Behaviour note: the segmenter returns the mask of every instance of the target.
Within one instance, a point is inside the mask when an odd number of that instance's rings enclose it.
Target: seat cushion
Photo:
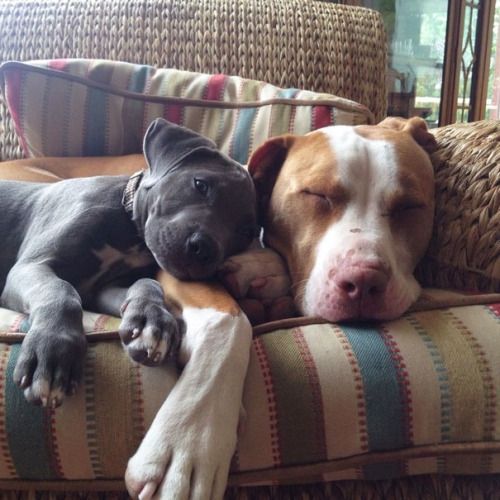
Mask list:
[[[500,295],[468,296],[429,290],[424,295],[425,299],[401,319],[381,324],[329,324],[313,318],[292,319],[256,327],[243,401],[248,414],[233,462],[231,481],[235,483],[277,482],[361,478],[371,479],[427,473],[450,473],[470,474],[500,472]],[[28,326],[24,316],[5,310],[0,310],[0,386],[0,479],[122,479],[127,460],[133,453],[177,376],[176,366],[168,365],[152,369],[131,362],[121,347],[116,330],[119,319],[88,313],[84,315],[89,344],[83,383],[78,392],[55,411],[26,404],[21,391],[12,383],[12,373],[20,348],[19,342]],[[442,307],[434,310],[419,310],[430,305]]]

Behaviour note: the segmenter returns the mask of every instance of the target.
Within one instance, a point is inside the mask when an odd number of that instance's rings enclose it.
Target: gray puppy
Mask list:
[[[52,184],[0,181],[0,236],[2,243],[0,254],[0,305],[29,314],[30,328],[23,342],[14,372],[14,380],[23,390],[28,401],[56,408],[61,403],[65,394],[73,394],[81,378],[86,344],[82,323],[82,307],[123,317],[119,334],[134,360],[147,364],[157,364],[179,344],[181,324],[167,309],[160,284],[151,278],[159,266],[180,279],[204,279],[212,276],[226,257],[245,249],[254,237],[256,230],[256,205],[253,183],[244,168],[218,151],[213,142],[185,128],[158,119],[149,126],[144,139],[144,152],[148,167],[143,174],[72,179]]]

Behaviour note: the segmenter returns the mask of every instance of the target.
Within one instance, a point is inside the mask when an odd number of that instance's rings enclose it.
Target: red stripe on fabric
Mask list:
[[[367,418],[362,375],[356,357],[348,340],[341,328],[335,325],[331,326],[344,351],[351,368],[353,375],[353,379],[355,383],[356,398],[358,411],[358,427],[359,431],[360,447],[362,451],[368,451],[368,439]],[[360,467],[359,472],[361,478],[362,476],[362,471]]]
[[[177,104],[170,104],[165,108],[164,117],[165,119],[170,122],[178,125],[182,125],[183,120],[184,106]]]
[[[46,444],[50,462],[50,467],[57,477],[63,479],[65,478],[63,471],[57,440],[55,426],[55,410],[49,409],[44,417],[44,434],[46,438]]]
[[[22,120],[22,94],[21,90],[24,86],[22,82],[22,72],[14,70],[15,71],[9,70],[5,72],[5,79],[7,91],[6,94],[6,99],[11,116],[14,122],[15,129],[20,141],[21,146],[24,154],[27,158],[29,156],[29,152],[26,139],[24,135],[21,122]]]
[[[96,422],[95,389],[94,377],[95,371],[95,360],[96,356],[94,346],[89,346],[85,361],[84,380],[85,401],[86,433],[87,442],[91,466],[94,474],[94,478],[100,478],[104,477],[99,451],[99,446],[96,431]]]
[[[97,317],[94,323],[92,332],[96,332],[101,331],[106,329],[106,324],[109,319],[109,316],[102,314]]]
[[[495,303],[497,304],[492,304],[488,305],[488,308],[498,317],[500,317],[500,303]]]
[[[387,348],[393,362],[393,365],[396,371],[397,380],[399,387],[401,402],[404,406],[401,410],[402,420],[402,428],[406,445],[409,446],[414,445],[413,420],[412,395],[410,389],[410,381],[408,372],[399,348],[393,337],[385,326],[381,326],[380,331],[383,341]]]
[[[141,367],[137,364],[131,365],[132,375],[133,396],[132,401],[133,406],[132,417],[134,431],[136,440],[137,440],[137,446],[146,433],[144,411],[143,386],[141,376]]]
[[[8,329],[9,334],[10,333],[16,333],[20,331],[20,329],[22,322],[26,319],[26,315],[22,314],[16,315],[16,316],[14,320],[10,325]]]
[[[54,60],[50,60],[48,63],[48,67],[52,69],[63,71],[66,71],[66,69],[68,65],[68,60],[66,59],[56,59]]]
[[[0,412],[0,451],[2,455],[4,463],[11,478],[16,478],[17,476],[16,470],[11,457],[8,442],[7,432],[6,428],[5,399],[6,371],[11,349],[9,345],[2,352],[0,356],[0,396],[2,402]]]
[[[226,84],[227,76],[222,74],[218,74],[210,77],[204,92],[204,99],[209,100],[213,100],[218,101],[222,100],[225,86]]]
[[[315,446],[318,453],[326,460],[327,456],[327,452],[325,430],[325,423],[324,412],[320,381],[315,363],[304,335],[300,327],[292,330],[293,337],[296,343],[306,371],[309,382],[310,391],[313,401],[313,409],[316,431],[315,439],[316,441]]]
[[[318,129],[332,124],[331,109],[329,106],[313,106],[313,117],[312,130]]]
[[[254,341],[255,350],[264,381],[264,383],[266,390],[270,423],[271,442],[273,465],[276,467],[281,465],[282,461],[278,430],[278,417],[276,403],[276,397],[272,380],[271,371],[263,343],[260,338],[256,338]]]

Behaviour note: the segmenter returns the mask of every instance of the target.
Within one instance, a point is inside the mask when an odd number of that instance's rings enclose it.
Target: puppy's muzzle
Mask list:
[[[185,246],[185,252],[188,259],[192,262],[203,265],[213,264],[218,258],[218,245],[208,234],[198,231],[193,233],[187,238]]]

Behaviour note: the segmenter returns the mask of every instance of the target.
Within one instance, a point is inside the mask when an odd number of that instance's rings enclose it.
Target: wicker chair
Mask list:
[[[386,111],[386,41],[381,17],[375,11],[310,0],[70,0],[25,1],[0,0],[0,61],[63,58],[102,58],[209,73],[237,74],[243,77],[266,81],[282,87],[293,87],[330,93],[357,101],[367,106],[379,121]],[[441,149],[435,155],[438,199],[437,220],[434,237],[428,255],[418,270],[419,278],[428,286],[454,287],[485,292],[499,292],[498,243],[498,187],[500,180],[500,123],[485,122],[466,126],[451,126],[435,131]],[[275,466],[279,473],[255,471],[233,476],[233,483],[257,484],[261,477],[272,484],[280,480],[291,482],[312,481],[318,484],[303,487],[304,498],[370,498],[451,497],[454,488],[468,496],[476,491],[493,492],[500,488],[500,479],[492,475],[481,480],[431,477],[372,483],[350,482],[323,484],[325,480],[368,476],[360,472],[367,463],[344,457],[345,461],[333,461],[332,475],[307,463],[300,469]],[[94,481],[65,481],[56,474],[53,480],[39,481],[43,474],[20,474],[17,469],[22,458],[9,456],[9,437],[1,410],[0,415],[0,487],[4,490],[22,490],[28,499],[31,490],[122,491],[120,473],[108,476],[96,472]],[[22,153],[12,122],[4,102],[0,100],[0,160],[20,158]],[[500,470],[499,429],[493,431],[483,463],[478,470],[491,473]],[[299,494],[301,486],[290,488],[269,487],[256,490],[255,497],[291,498]],[[124,357],[118,345],[108,346],[105,339],[96,349],[95,356]],[[7,351],[16,347],[9,347],[0,352],[0,390],[4,391],[4,375],[10,376]],[[117,387],[120,381],[112,379],[124,373],[134,375],[134,368],[123,368],[127,362],[122,359],[118,372],[101,372],[95,377],[108,376]],[[492,380],[491,401],[500,401],[498,373],[490,373]],[[253,492],[229,490],[228,497],[252,498]],[[99,470],[97,451],[91,460],[94,471]],[[293,331],[284,324],[280,335],[293,335]],[[445,304],[451,306],[464,300],[453,297]],[[255,333],[268,332],[278,327],[264,326]],[[95,430],[88,432],[88,439],[98,440]],[[56,417],[50,413],[47,424],[50,429]],[[405,456],[403,460],[418,459],[419,454]],[[476,302],[494,301],[481,296]],[[136,435],[130,447],[138,445]],[[91,387],[94,375],[88,373]],[[124,470],[121,462],[115,470]],[[102,498],[112,498],[108,492]]]

